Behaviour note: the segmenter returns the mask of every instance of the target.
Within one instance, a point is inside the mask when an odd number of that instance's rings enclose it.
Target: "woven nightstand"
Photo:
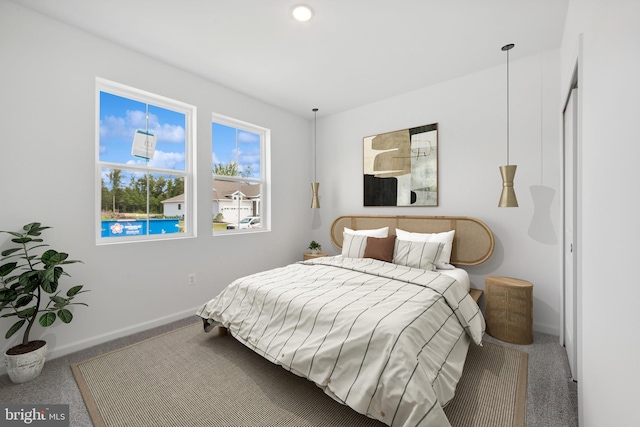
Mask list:
[[[497,339],[515,344],[529,344],[533,343],[532,324],[532,296],[533,284],[524,280],[498,276],[487,276],[485,280],[485,315],[488,334]]]
[[[306,252],[304,253],[303,254],[303,260],[307,260],[315,258],[324,257],[328,256],[328,254],[323,252],[314,253]]]

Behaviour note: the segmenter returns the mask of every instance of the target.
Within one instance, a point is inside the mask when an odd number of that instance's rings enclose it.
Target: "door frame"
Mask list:
[[[581,260],[582,248],[582,234],[581,230],[582,218],[582,157],[581,153],[582,135],[582,88],[580,84],[582,67],[580,67],[582,47],[580,42],[580,52],[575,63],[571,79],[566,93],[565,100],[562,110],[562,177],[563,181],[562,190],[562,226],[563,232],[561,249],[562,255],[562,269],[560,295],[560,319],[559,338],[560,344],[564,346],[566,342],[565,331],[566,318],[565,307],[565,289],[567,285],[565,281],[566,273],[565,249],[567,245],[565,233],[565,183],[566,177],[565,172],[564,114],[573,90],[576,89],[577,97],[574,107],[576,111],[576,119],[574,141],[574,150],[575,166],[573,187],[574,197],[574,213],[573,238],[574,242],[573,251],[574,255],[573,262],[575,289],[574,293],[575,307],[574,319],[575,325],[573,341],[574,345],[574,372],[572,372],[573,380],[578,381],[581,376],[582,354],[581,350],[582,334],[582,264]]]

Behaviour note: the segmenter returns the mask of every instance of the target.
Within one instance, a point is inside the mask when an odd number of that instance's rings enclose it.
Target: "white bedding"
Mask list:
[[[372,259],[344,258],[339,256],[313,259],[241,278],[233,282],[218,296],[205,304],[197,311],[197,315],[224,325],[236,339],[274,363],[313,381],[329,395],[359,412],[393,426],[450,426],[442,408],[451,400],[462,371],[470,341],[480,344],[485,325],[481,312],[466,290],[449,275],[401,266]]]
[[[467,271],[461,268],[456,268],[454,269],[437,269],[436,272],[447,275],[453,278],[459,282],[468,293],[470,289],[470,279]]]

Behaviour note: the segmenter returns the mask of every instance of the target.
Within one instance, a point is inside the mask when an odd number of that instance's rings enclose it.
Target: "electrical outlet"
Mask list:
[[[188,285],[195,285],[197,277],[196,278],[196,273],[191,273],[189,274],[188,275],[188,279],[187,281]]]

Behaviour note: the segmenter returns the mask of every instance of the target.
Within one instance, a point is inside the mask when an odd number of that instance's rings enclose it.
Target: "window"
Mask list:
[[[195,235],[195,204],[193,199],[195,184],[193,175],[194,151],[195,107],[146,92],[98,78],[96,84],[97,109],[96,132],[97,147],[96,178],[97,185],[96,236],[97,243],[107,243],[174,238]]]
[[[219,115],[214,114],[212,122],[212,199],[213,235],[240,232],[264,231],[269,229],[269,213],[268,156],[270,131],[264,128]]]

